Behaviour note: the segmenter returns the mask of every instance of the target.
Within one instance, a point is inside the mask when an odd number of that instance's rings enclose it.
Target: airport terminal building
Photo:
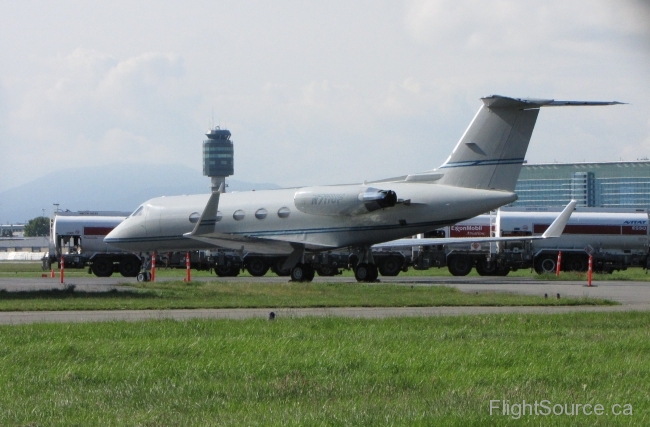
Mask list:
[[[591,207],[650,208],[650,161],[646,160],[625,162],[573,163],[525,164],[522,168],[515,190],[519,198],[512,206],[554,206],[565,205],[572,199],[578,200],[578,206]]]

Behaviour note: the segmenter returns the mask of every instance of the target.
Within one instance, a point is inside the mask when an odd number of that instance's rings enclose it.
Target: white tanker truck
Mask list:
[[[630,267],[650,267],[648,254],[650,239],[648,224],[649,214],[647,209],[576,208],[560,238],[525,241],[526,236],[541,235],[555,218],[562,208],[503,208],[495,215],[482,215],[436,231],[425,237],[457,237],[522,236],[522,241],[493,244],[453,244],[442,246],[419,247],[414,243],[411,259],[413,267],[417,269],[446,266],[453,275],[462,276],[468,274],[474,267],[480,275],[506,275],[509,271],[524,268],[534,268],[538,274],[555,272],[558,252],[562,252],[561,270],[566,271],[587,271],[589,254],[593,256],[594,271],[609,273],[615,270],[624,270]]]
[[[88,267],[97,277],[109,277],[115,272],[119,272],[125,277],[136,277],[140,271],[141,259],[137,256],[109,246],[102,241],[106,235],[130,214],[125,212],[79,211],[81,212],[57,212],[51,223],[49,251],[43,261],[43,269],[49,269],[52,263],[60,263],[63,256],[65,268],[83,268]]]

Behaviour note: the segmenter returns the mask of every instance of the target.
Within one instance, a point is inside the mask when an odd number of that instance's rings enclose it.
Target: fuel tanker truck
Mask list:
[[[417,269],[446,266],[453,275],[462,276],[468,274],[474,267],[480,275],[505,275],[510,271],[525,268],[534,269],[538,274],[556,272],[558,253],[562,252],[561,271],[587,271],[589,254],[593,257],[593,270],[599,272],[608,273],[633,267],[650,268],[649,252],[650,238],[648,226],[649,214],[647,209],[579,208],[573,213],[561,237],[550,239],[526,240],[527,236],[541,235],[556,217],[561,208],[544,207],[536,208],[524,208],[506,207],[493,214],[485,214],[433,232],[425,237],[459,237],[522,236],[522,241],[502,243],[464,243],[425,247],[417,246],[415,238],[411,258],[411,265]]]
[[[141,263],[140,257],[134,254],[122,251],[106,244],[103,240],[105,236],[128,216],[129,212],[97,211],[81,211],[77,212],[57,212],[51,223],[49,250],[48,254],[43,258],[43,269],[50,269],[53,263],[60,263],[63,258],[65,268],[87,268],[98,277],[110,277],[114,272],[118,272],[125,277],[136,277],[140,271]]]

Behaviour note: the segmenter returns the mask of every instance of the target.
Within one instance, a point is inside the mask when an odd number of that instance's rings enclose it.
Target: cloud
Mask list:
[[[77,49],[66,56],[53,58],[39,76],[17,84],[12,92],[16,106],[10,114],[7,129],[13,143],[5,151],[5,158],[16,160],[28,154],[44,173],[61,164],[55,162],[90,165],[122,160],[127,156],[132,161],[145,155],[148,161],[158,163],[178,161],[178,153],[173,153],[168,149],[182,141],[183,128],[194,126],[192,115],[196,94],[186,93],[183,60],[177,55],[162,53],[147,53],[120,60],[108,54],[93,50]]]
[[[317,8],[286,3],[251,7],[235,2],[219,9],[219,22],[207,19],[214,7],[197,3],[158,5],[154,9],[116,0],[82,8],[45,5],[35,12],[17,4],[0,15],[0,24],[12,30],[0,42],[0,135],[3,152],[0,165],[5,174],[1,187],[74,164],[91,166],[125,159],[153,163],[181,163],[200,170],[202,134],[214,113],[215,123],[230,128],[236,145],[235,179],[291,185],[357,181],[435,168],[445,159],[479,107],[479,97],[491,94],[568,99],[617,99],[631,104],[607,109],[546,109],[541,113],[528,156],[530,162],[551,161],[560,153],[562,160],[603,160],[620,157],[626,145],[645,150],[650,93],[647,83],[650,66],[650,5],[642,0],[511,1],[421,0],[383,4],[339,1]]]
[[[552,0],[541,2],[530,0],[515,1],[511,0],[499,0],[488,2],[480,2],[472,0],[419,0],[412,3],[405,15],[405,23],[408,34],[419,43],[446,47],[463,48],[479,54],[492,54],[496,52],[518,52],[522,49],[537,49],[549,47],[549,39],[553,40],[550,47],[574,51],[591,45],[600,44],[599,36],[616,34],[648,37],[648,7],[641,2],[630,1],[608,2],[587,0],[568,2],[560,0]]]

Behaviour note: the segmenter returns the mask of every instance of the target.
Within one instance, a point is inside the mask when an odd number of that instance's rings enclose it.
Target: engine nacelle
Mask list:
[[[389,190],[384,190],[359,185],[361,186],[346,186],[308,187],[298,190],[294,196],[294,203],[297,209],[304,213],[325,216],[350,216],[363,214],[386,208],[393,207],[397,202],[396,192]]]

